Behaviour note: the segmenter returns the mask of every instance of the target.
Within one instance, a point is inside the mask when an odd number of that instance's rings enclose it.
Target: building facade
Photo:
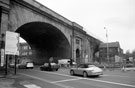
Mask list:
[[[99,57],[98,62],[103,63],[109,64],[114,63],[121,62],[121,59],[123,58],[121,58],[123,50],[120,48],[120,46],[119,42],[113,42],[109,43],[101,43],[99,47]]]
[[[25,63],[31,61],[32,61],[32,50],[30,46],[29,47],[28,43],[23,42],[25,43],[20,43],[20,44],[19,48],[20,46],[19,53],[19,63]]]

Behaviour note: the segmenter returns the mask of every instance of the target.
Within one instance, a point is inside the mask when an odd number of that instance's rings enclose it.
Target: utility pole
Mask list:
[[[103,28],[106,30],[106,34],[107,44],[106,43],[107,47],[107,56],[108,66],[109,64],[109,53],[108,40],[108,29],[107,31],[106,27]]]

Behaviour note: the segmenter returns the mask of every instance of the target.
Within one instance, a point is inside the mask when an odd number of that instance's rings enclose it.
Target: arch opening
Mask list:
[[[33,55],[33,61],[37,63],[38,64],[43,64],[43,63],[48,61],[49,57],[54,57],[54,60],[57,61],[58,59],[65,58],[70,58],[71,56],[71,47],[68,41],[68,40],[62,32],[58,29],[50,24],[42,22],[30,22],[32,23],[28,23],[23,25],[16,30],[17,33],[20,33],[20,35],[23,39],[27,41],[27,42],[31,47]]]
[[[77,47],[76,52],[76,59],[78,60],[76,60],[78,65],[79,63],[80,65],[80,51]]]

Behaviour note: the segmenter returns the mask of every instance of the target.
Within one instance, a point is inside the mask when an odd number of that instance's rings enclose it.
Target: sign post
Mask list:
[[[2,37],[1,44],[1,51],[0,49],[1,55],[1,61],[0,66],[2,66],[3,67],[5,63],[4,60],[5,62],[5,45],[4,36],[6,35],[2,34],[1,37]]]
[[[19,51],[18,51],[18,47],[19,47],[19,36],[21,36],[18,33],[15,33],[15,32],[6,31],[6,37],[5,37],[5,55],[7,55],[7,57],[6,57],[6,69],[5,69],[5,73],[7,75],[7,71],[8,69],[7,68],[8,68],[8,59],[9,59],[9,55],[14,55],[14,57],[15,57],[15,55],[19,55],[19,53],[18,53]],[[15,74],[16,74],[16,63],[15,63]],[[15,58],[14,58],[15,59]]]
[[[5,46],[5,54],[12,55],[14,55],[18,54],[18,48],[19,38],[19,34],[18,33],[6,31],[6,35]]]
[[[5,53],[4,49],[1,49],[1,64],[0,65],[3,66],[4,66],[4,56],[5,58],[4,53],[5,55],[4,51]]]

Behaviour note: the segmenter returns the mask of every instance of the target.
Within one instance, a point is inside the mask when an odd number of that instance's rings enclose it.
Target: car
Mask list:
[[[10,62],[9,67],[14,68],[15,68],[15,63],[11,63]],[[22,65],[20,64],[16,64],[16,68],[18,68],[19,65]]]
[[[121,70],[124,71],[135,71],[135,66],[133,65],[128,64],[124,66],[123,66]]]
[[[29,69],[29,68],[33,69],[34,67],[34,66],[33,62],[27,62],[24,64],[19,64],[18,67],[20,69]]]
[[[47,71],[58,71],[58,70],[60,67],[60,65],[55,63],[44,63],[44,65],[40,66],[40,70],[42,71],[46,70]]]
[[[92,64],[81,64],[77,67],[74,67],[70,69],[70,75],[73,75],[71,76],[76,75],[82,75],[83,77],[92,76],[96,76],[103,75],[103,70],[100,68]]]
[[[102,69],[102,70],[106,70],[106,66],[102,64],[95,64],[95,66],[96,66]]]

